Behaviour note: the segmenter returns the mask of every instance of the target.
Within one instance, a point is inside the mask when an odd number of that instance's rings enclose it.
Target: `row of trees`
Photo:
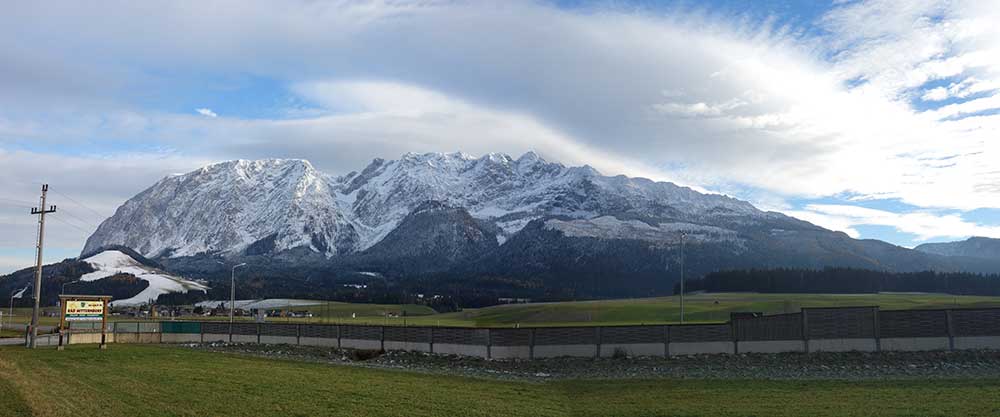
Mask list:
[[[902,273],[848,268],[826,268],[821,270],[797,269],[757,269],[721,271],[710,273],[699,279],[685,281],[685,291],[787,293],[865,293],[888,292],[926,292],[968,295],[1000,295],[1000,275],[986,275],[957,272],[937,272],[931,271]],[[675,293],[679,293],[679,283],[675,288]]]

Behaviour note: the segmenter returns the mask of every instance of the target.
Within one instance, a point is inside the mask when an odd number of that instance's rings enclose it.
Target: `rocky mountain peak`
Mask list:
[[[522,229],[529,221],[553,216],[586,219],[607,215],[663,221],[711,222],[716,213],[735,213],[751,220],[761,213],[747,203],[715,195],[706,195],[671,184],[629,177],[604,177],[590,166],[568,167],[547,161],[534,152],[527,152],[516,159],[498,152],[475,157],[459,152],[447,153],[408,153],[395,160],[375,159],[360,172],[334,178],[317,170],[307,161],[299,159],[240,160],[217,163],[183,175],[168,177],[128,201],[89,238],[85,251],[113,244],[128,246],[149,257],[169,257],[211,253],[235,256],[252,252],[257,255],[301,248],[330,257],[362,251],[382,240],[412,212],[432,200],[443,207],[461,208],[477,219],[493,224],[500,242]]]

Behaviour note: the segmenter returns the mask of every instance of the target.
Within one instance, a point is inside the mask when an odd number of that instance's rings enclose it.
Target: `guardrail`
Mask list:
[[[805,308],[799,313],[735,319],[726,323],[704,324],[579,327],[500,328],[371,326],[367,325],[197,322],[116,322],[109,331],[110,343],[191,343],[226,342],[303,345],[361,349],[402,350],[473,356],[493,359],[571,356],[584,357],[605,357],[622,354],[633,356],[669,356],[673,355],[839,351],[904,351],[970,349],[1000,349],[1000,309],[963,309],[880,311],[878,307],[843,307],[839,308]],[[69,344],[94,343],[92,334],[79,329],[68,336]]]

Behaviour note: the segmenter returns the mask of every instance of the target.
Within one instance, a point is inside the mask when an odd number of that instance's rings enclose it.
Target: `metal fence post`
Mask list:
[[[809,353],[810,349],[808,335],[808,331],[807,308],[801,308],[801,316],[802,330],[803,346],[805,353]]]
[[[954,340],[955,334],[953,325],[952,310],[950,309],[945,310],[946,318],[946,332],[948,336],[949,346],[949,350],[955,350],[955,345]]]
[[[663,327],[663,342],[664,346],[663,350],[665,358],[669,357],[670,330],[669,332],[670,326],[665,324]]]
[[[730,326],[731,336],[734,346],[734,351],[733,349],[734,354],[739,354],[739,341],[737,327],[737,319],[730,319]]]
[[[204,343],[204,322],[199,322],[199,331],[200,343]]]
[[[261,327],[262,327],[260,323],[256,323],[256,334],[257,344],[260,344],[261,342]]]
[[[384,351],[385,349],[384,343],[385,341],[385,326],[383,325],[384,326],[380,326],[380,350]]]
[[[873,308],[873,331],[874,335],[876,352],[881,352],[880,333],[879,313],[879,309],[877,306]]]
[[[534,359],[535,334],[535,328],[531,328],[529,334],[529,359]]]
[[[301,345],[301,324],[296,324],[296,343],[297,345]]]
[[[595,358],[600,358],[601,356],[602,342],[602,328],[603,327],[600,326],[596,327],[596,341]]]
[[[340,349],[342,348],[341,340],[342,334],[342,329],[343,325],[336,325],[337,333],[337,348]]]
[[[487,342],[486,347],[487,359],[491,359],[492,357],[492,333],[490,328],[486,328]]]
[[[429,345],[430,353],[434,353],[434,332],[435,328],[433,327],[428,327],[428,328],[430,332],[430,343]]]

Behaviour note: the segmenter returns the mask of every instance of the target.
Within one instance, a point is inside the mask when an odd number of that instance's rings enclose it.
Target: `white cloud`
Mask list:
[[[544,3],[515,1],[495,4],[451,2],[224,3],[218,8],[240,11],[226,16],[202,13],[195,3],[162,4],[154,14],[143,3],[125,2],[109,8],[69,4],[54,9],[27,2],[9,6],[0,20],[1,58],[17,66],[0,69],[0,105],[0,149],[25,142],[56,148],[69,144],[91,150],[122,145],[153,154],[162,151],[185,160],[304,156],[329,173],[358,169],[373,157],[392,157],[407,151],[521,152],[532,148],[566,163],[589,163],[608,174],[642,175],[715,189],[754,189],[771,196],[755,196],[755,201],[780,201],[785,198],[852,195],[859,199],[894,198],[919,207],[961,209],[1000,207],[1000,176],[995,167],[1000,154],[1000,117],[983,112],[998,107],[1000,18],[995,2],[953,2],[920,0],[908,2],[864,1],[838,3],[820,22],[826,34],[818,39],[796,28],[776,29],[684,10],[660,14],[618,9],[561,10]],[[172,114],[143,107],[147,96],[171,97],[173,79],[157,75],[163,67],[176,72],[178,78],[223,78],[231,74],[252,74],[291,86],[290,94],[315,106],[286,119],[223,117],[204,107],[195,114]],[[919,98],[933,105],[944,100],[958,101],[921,113],[910,102]],[[138,187],[119,184],[111,207]],[[840,215],[831,222],[850,230],[856,217]],[[52,41],[26,48],[18,46],[43,37]]]
[[[1000,226],[987,226],[964,220],[960,214],[937,214],[930,212],[899,213],[848,205],[826,204],[809,204],[802,210],[785,211],[785,213],[832,230],[842,231],[853,237],[860,236],[855,226],[865,225],[889,226],[900,232],[916,235],[919,241],[935,238],[963,238],[971,236],[980,236],[1000,238]]]
[[[206,108],[199,108],[194,111],[204,116],[213,118],[217,118],[219,116],[215,112],[210,109]]]
[[[37,216],[28,215],[30,208],[38,206],[41,184],[49,184],[48,205],[57,205],[57,212],[47,217],[45,262],[54,262],[79,254],[85,240],[105,218],[109,217],[122,202],[148,187],[171,172],[192,170],[211,161],[195,158],[185,158],[167,154],[116,154],[112,156],[93,155],[85,156],[66,156],[25,151],[6,151],[0,147],[0,176],[3,186],[3,193],[0,198],[0,256],[4,257],[0,266],[0,274],[34,264],[33,252],[37,228]]]

